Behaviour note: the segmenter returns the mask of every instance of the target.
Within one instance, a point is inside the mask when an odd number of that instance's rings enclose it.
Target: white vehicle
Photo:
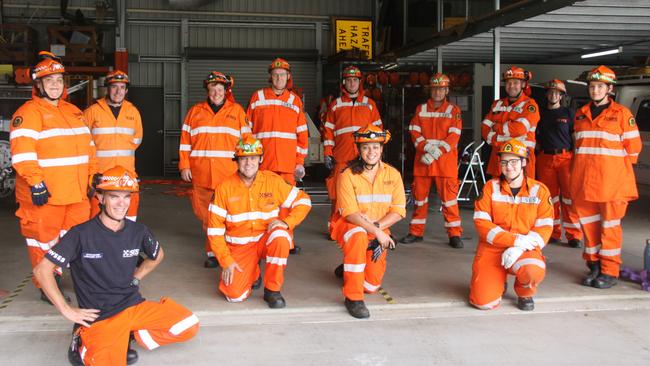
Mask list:
[[[6,198],[12,195],[15,187],[15,175],[11,163],[11,157],[9,133],[11,120],[9,119],[0,119],[0,199]]]

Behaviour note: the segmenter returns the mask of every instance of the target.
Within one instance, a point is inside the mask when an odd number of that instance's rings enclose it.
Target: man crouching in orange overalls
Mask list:
[[[518,297],[517,307],[521,310],[528,311],[534,310],[533,296],[537,287],[544,279],[546,266],[542,250],[550,238],[553,227],[553,207],[548,188],[540,182],[527,177],[524,170],[527,164],[528,152],[525,144],[518,140],[512,139],[502,145],[498,153],[501,176],[486,183],[482,193],[475,203],[474,221],[479,237],[479,243],[473,265],[473,270],[470,288],[470,303],[480,309],[493,309],[499,306],[508,274],[516,275],[515,290]]]
[[[74,365],[120,365],[136,363],[138,354],[129,347],[131,334],[142,347],[151,350],[163,345],[189,340],[197,333],[199,326],[198,318],[190,311],[169,298],[162,297],[159,302],[145,301],[139,291],[139,282],[162,262],[165,253],[146,226],[126,219],[132,192],[139,192],[136,174],[119,165],[104,172],[96,188],[101,211],[97,216],[71,229],[34,269],[34,273],[47,296],[64,317],[75,323],[73,340],[68,352],[69,362]],[[53,273],[55,266],[70,267],[79,308],[67,304],[56,284]],[[148,257],[138,266],[141,251]]]
[[[386,268],[386,249],[395,247],[395,241],[391,238],[389,228],[405,216],[405,195],[403,183],[399,172],[391,166],[381,161],[383,147],[390,139],[390,132],[371,124],[354,133],[354,138],[359,154],[358,158],[350,161],[336,182],[337,209],[340,216],[334,223],[332,234],[343,251],[343,263],[335,271],[336,277],[343,277],[343,293],[345,297],[345,305],[350,315],[356,318],[368,318],[370,314],[364,302],[364,292],[373,293],[379,291]]]

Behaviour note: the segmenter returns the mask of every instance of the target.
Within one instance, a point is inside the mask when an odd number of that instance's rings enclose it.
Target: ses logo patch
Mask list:
[[[123,258],[128,258],[138,256],[139,254],[140,249],[131,249],[129,250],[123,250]]]

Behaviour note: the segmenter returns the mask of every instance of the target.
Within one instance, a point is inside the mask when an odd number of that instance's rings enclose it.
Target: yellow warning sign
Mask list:
[[[335,35],[336,53],[347,50],[358,49],[366,53],[367,59],[372,59],[372,21],[368,20],[335,19]]]

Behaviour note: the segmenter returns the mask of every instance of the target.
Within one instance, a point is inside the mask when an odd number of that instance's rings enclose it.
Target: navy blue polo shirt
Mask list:
[[[142,224],[126,220],[123,228],[116,232],[104,226],[97,215],[92,219],[76,226],[66,233],[57,245],[46,254],[46,258],[58,265],[64,267],[69,264],[79,307],[89,309],[100,309],[100,314],[97,321],[110,317],[129,307],[144,301],[137,286],[131,286],[139,255],[142,251],[149,259],[157,259],[160,247],[158,242],[147,227]]]
[[[556,109],[548,109],[545,107],[540,108],[540,120],[537,126],[536,133],[536,137],[537,143],[541,150],[558,150],[562,149],[569,150],[573,150],[573,145],[572,138],[574,121],[573,121],[575,112],[568,108],[562,106]]]

